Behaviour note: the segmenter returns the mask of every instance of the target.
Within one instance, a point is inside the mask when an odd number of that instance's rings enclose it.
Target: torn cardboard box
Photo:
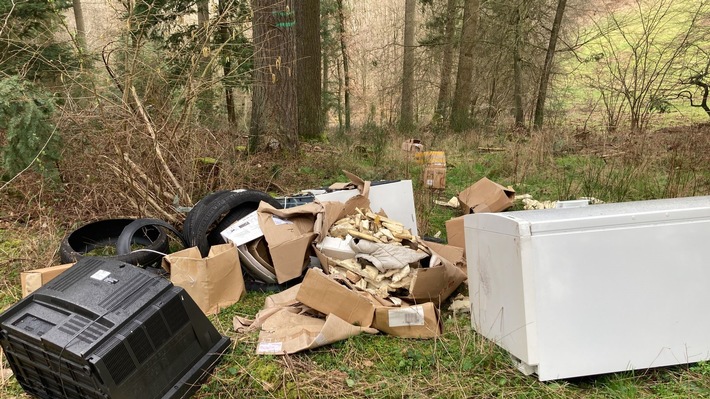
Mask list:
[[[314,226],[316,222],[316,217],[323,209],[321,203],[311,203],[287,209],[277,209],[262,201],[257,211],[259,225],[266,239],[278,282],[283,283],[291,280],[300,277],[310,260],[310,245],[316,237]]]
[[[515,191],[511,188],[503,186],[484,177],[469,187],[458,194],[458,198],[461,204],[462,209],[465,214],[474,213],[495,212],[504,211],[513,205],[515,195]]]
[[[324,314],[334,314],[351,324],[366,327],[371,326],[374,316],[375,304],[362,295],[348,287],[342,285],[331,277],[316,269],[309,269],[295,298],[302,303]]]
[[[429,248],[454,265],[460,269],[461,269],[464,274],[467,275],[467,271],[466,260],[464,253],[464,249],[456,246],[437,243],[426,241],[424,242]]]
[[[432,255],[429,259],[429,267],[424,267],[418,268],[410,287],[409,294],[403,298],[417,303],[432,302],[438,305],[446,299],[466,280],[467,276],[463,271],[441,255],[432,250]]]
[[[419,305],[396,307],[378,307],[375,311],[375,318],[373,323],[373,327],[380,331],[390,335],[405,338],[434,338],[441,335],[443,329],[438,310],[432,302],[428,302]]]
[[[245,287],[236,247],[231,243],[211,247],[207,257],[203,259],[198,247],[192,247],[170,254],[163,258],[163,267],[170,272],[170,278],[172,283],[185,289],[205,314],[216,314],[223,308],[231,305],[237,302],[245,291]]]
[[[21,272],[21,280],[22,294],[23,298],[27,296],[59,275],[66,270],[73,266],[73,263],[69,264],[65,264]]]

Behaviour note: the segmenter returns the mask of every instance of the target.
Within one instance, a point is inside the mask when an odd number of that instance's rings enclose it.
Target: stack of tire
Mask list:
[[[235,222],[243,218],[257,209],[261,201],[265,202],[278,209],[283,208],[282,204],[274,198],[264,192],[253,190],[216,191],[206,196],[196,204],[188,214],[183,225],[183,234],[189,246],[194,246],[198,248],[203,256],[207,256],[210,246],[226,243],[220,233]],[[274,269],[270,264],[259,261],[262,257],[256,256],[256,245],[242,245],[237,247],[245,277],[245,283],[248,290],[279,290]]]
[[[197,246],[203,257],[207,256],[211,246],[226,243],[220,233],[229,226],[257,209],[262,200],[279,209],[283,206],[275,199],[264,192],[253,190],[225,190],[211,193],[198,202],[187,215],[181,233],[168,223],[157,219],[111,219],[92,222],[77,229],[65,237],[60,246],[60,257],[63,263],[75,262],[99,248],[114,247],[116,255],[108,256],[117,260],[158,271],[162,257],[169,252],[169,241],[167,233],[172,232],[182,243],[185,247]],[[280,290],[272,267],[258,262],[245,245],[238,248],[245,275],[245,282],[249,290]],[[135,251],[130,250],[132,246],[141,248]]]

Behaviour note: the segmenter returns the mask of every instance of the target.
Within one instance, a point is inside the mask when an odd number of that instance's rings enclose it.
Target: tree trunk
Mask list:
[[[327,49],[326,43],[327,43],[330,37],[329,25],[330,23],[329,13],[324,13],[322,20],[321,37],[323,38],[322,51],[322,56],[321,60],[322,64],[321,97],[321,114],[320,116],[321,130],[327,127],[328,114],[331,106],[328,93],[329,87],[329,81],[330,55]]]
[[[404,45],[402,81],[400,117],[399,130],[402,132],[407,132],[412,130],[414,126],[413,104],[414,88],[414,55],[416,3],[416,0],[406,0],[405,5]]]
[[[545,60],[541,76],[540,81],[534,114],[534,127],[538,129],[542,127],[544,119],[544,110],[548,85],[551,72],[556,45],[567,0],[558,0],[555,17],[553,23],[549,44],[547,48]]]
[[[254,69],[252,116],[250,131],[250,150],[255,151],[264,133],[274,133],[283,148],[293,154],[297,153],[299,145],[297,130],[297,104],[295,62],[295,23],[293,11],[293,0],[252,0],[253,17]]]
[[[444,47],[442,63],[440,75],[440,83],[436,109],[435,112],[435,121],[439,122],[444,120],[447,116],[450,92],[451,71],[452,71],[453,46],[455,23],[456,4],[458,0],[447,0],[446,20],[444,34]]]
[[[86,51],[86,38],[85,23],[82,9],[81,4],[81,0],[73,0],[73,10],[75,19],[76,29],[76,41],[81,52]]]
[[[513,21],[514,25],[513,62],[513,86],[515,127],[525,127],[522,97],[522,74],[520,50],[521,41],[522,39],[520,29],[521,31],[520,11],[519,6],[515,8]]]
[[[351,122],[350,118],[351,114],[350,101],[350,80],[348,56],[346,41],[345,36],[346,36],[345,27],[345,19],[342,0],[338,0],[337,3],[338,7],[339,23],[340,40],[343,63],[344,96],[344,103],[345,131],[350,131],[351,126]]]
[[[296,71],[297,75],[298,121],[298,136],[305,139],[319,138],[321,130],[321,68],[320,15],[320,0],[296,0],[294,4],[296,17],[296,48],[297,60]]]
[[[473,93],[473,78],[475,38],[476,34],[479,10],[479,0],[464,0],[464,12],[461,36],[460,51],[454,96],[452,105],[451,128],[455,131],[460,132],[465,130],[470,127],[470,123],[469,110]]]
[[[232,70],[231,62],[228,57],[223,63],[223,75],[222,84],[224,88],[225,100],[225,105],[227,113],[229,125],[233,126],[237,124],[237,119],[235,107],[235,103],[232,84],[230,82]],[[220,26],[219,32],[220,40],[220,44],[226,43],[230,40],[232,32],[226,16],[228,1],[226,0],[218,0],[218,7]]]

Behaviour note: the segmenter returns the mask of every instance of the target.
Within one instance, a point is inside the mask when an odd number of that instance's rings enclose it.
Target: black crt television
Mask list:
[[[27,393],[40,398],[95,398],[106,399],[161,398],[187,398],[197,390],[214,368],[230,344],[229,338],[222,336],[186,292],[162,277],[126,263],[104,258],[86,257],[57,277],[16,304],[0,315],[0,344],[19,383]]]

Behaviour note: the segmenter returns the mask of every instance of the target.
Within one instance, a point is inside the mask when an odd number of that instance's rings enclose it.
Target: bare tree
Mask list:
[[[403,67],[402,78],[401,103],[399,127],[400,131],[405,132],[410,131],[414,125],[413,105],[414,89],[414,41],[416,6],[416,0],[406,0],[405,5],[404,45]]]
[[[472,83],[473,85],[474,56],[475,42],[479,12],[479,0],[464,0],[464,11],[460,46],[460,50],[456,83],[452,107],[451,120],[451,126],[453,130],[459,132],[467,129],[470,125],[470,111],[473,94]]]
[[[598,53],[603,55],[599,60],[613,80],[615,88],[624,96],[629,108],[631,130],[643,130],[648,122],[649,117],[658,101],[668,98],[673,93],[677,93],[678,77],[684,67],[684,55],[695,38],[701,18],[707,11],[708,2],[704,0],[699,1],[690,13],[678,12],[675,0],[658,0],[654,2],[635,0],[635,15],[623,15],[616,12],[610,13],[608,23],[613,29],[611,33],[603,34]],[[671,21],[684,24],[685,29],[680,33],[670,37],[667,28]],[[600,32],[608,32],[607,25],[597,24]]]
[[[444,30],[444,48],[441,67],[439,90],[435,114],[435,120],[439,121],[443,120],[447,117],[447,113],[449,106],[450,88],[454,42],[454,37],[456,9],[457,0],[447,0],[446,15],[446,20]]]
[[[345,126],[345,131],[350,131],[351,125],[351,116],[350,93],[351,90],[350,83],[349,58],[347,48],[346,40],[345,17],[342,0],[337,0],[339,25],[340,40],[342,56],[342,58],[344,102]]]
[[[544,111],[550,75],[552,70],[553,62],[558,38],[567,0],[558,0],[554,19],[550,35],[550,40],[546,50],[546,55],[540,79],[535,108],[533,124],[536,129],[542,127],[544,118]]]

